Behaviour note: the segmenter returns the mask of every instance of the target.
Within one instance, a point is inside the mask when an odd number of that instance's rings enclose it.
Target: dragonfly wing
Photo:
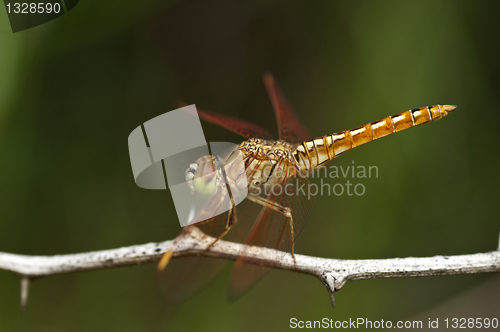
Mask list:
[[[261,196],[265,200],[266,204],[260,204],[260,212],[253,225],[245,244],[247,245],[235,262],[231,277],[231,282],[229,294],[230,299],[235,299],[243,294],[248,290],[277,264],[292,247],[293,243],[302,230],[310,215],[310,202],[305,195],[299,195],[296,191],[300,188],[304,189],[309,183],[306,178],[296,177],[292,177],[283,183],[279,184],[283,190],[288,191],[280,194],[277,192]],[[265,247],[280,250],[275,252],[268,265],[265,266],[252,264],[252,257],[249,255],[249,246]],[[291,224],[289,218],[275,209],[270,207],[270,203],[274,206],[289,207],[291,210],[293,220]]]
[[[206,257],[198,257],[194,256],[177,258],[169,261],[165,267],[162,259],[160,260],[157,271],[158,287],[163,298],[170,302],[175,302],[183,300],[193,295],[199,290],[208,284],[226,264],[225,260]],[[208,198],[202,208],[196,215],[194,220],[205,220],[196,224],[185,227],[183,231],[174,241],[174,246],[176,241],[180,238],[189,227],[198,227],[206,234],[216,238],[220,236],[226,228],[228,217],[228,212],[217,215],[218,211],[227,199],[227,192],[224,190],[217,190],[213,195]]]
[[[279,138],[292,143],[296,143],[308,140],[312,137],[307,128],[303,125],[295,111],[293,109],[285,96],[271,74],[268,73],[264,75],[264,82],[273,106],[278,124],[279,132]]]
[[[173,259],[169,262],[166,268],[162,270],[157,269],[157,284],[162,298],[170,302],[180,302],[194,295],[210,283],[227,264],[227,260],[209,257],[199,256],[187,256]],[[225,220],[227,213],[218,217],[213,221],[198,227],[208,234],[221,227],[212,227],[216,224],[225,224]],[[214,233],[213,236],[217,237],[220,234]],[[197,227],[195,226],[186,226],[189,227]]]
[[[162,264],[160,259],[159,267],[157,271],[158,287],[163,298],[169,302],[178,302],[190,297],[195,294],[211,282],[222,268],[224,268],[228,262],[228,260],[202,256],[189,256],[174,259],[168,262],[167,268],[159,268]],[[240,243],[244,241],[249,230],[245,228],[245,217],[256,219],[251,212],[253,203],[245,200],[236,207],[237,214],[243,216],[238,218],[243,220],[230,230],[223,239]],[[206,234],[211,236],[217,238],[226,230],[229,211],[207,221],[191,226],[187,226],[182,232],[186,231],[188,227],[198,227]],[[215,198],[207,204],[206,209],[218,209],[218,207],[214,202],[222,200]],[[178,238],[185,234],[181,233]],[[241,210],[245,213],[240,214]]]
[[[206,121],[224,128],[235,133],[240,135],[248,139],[253,138],[272,139],[272,135],[264,128],[260,126],[247,121],[242,120],[227,116],[225,116],[204,110],[197,107],[197,110],[199,117]],[[181,103],[179,104],[184,106],[187,104]]]

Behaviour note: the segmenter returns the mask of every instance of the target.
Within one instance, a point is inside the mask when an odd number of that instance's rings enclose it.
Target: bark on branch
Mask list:
[[[21,276],[21,306],[25,306],[28,294],[29,280],[52,275],[157,262],[163,253],[167,250],[172,249],[175,257],[194,255],[201,255],[235,260],[245,245],[220,240],[207,251],[205,249],[213,242],[214,238],[208,236],[195,227],[188,227],[176,241],[167,241],[159,243],[151,243],[114,249],[75,254],[48,256],[33,256],[13,254],[0,252],[0,269],[9,271]],[[287,255],[274,267],[286,270],[290,270],[313,275],[320,279],[327,287],[333,304],[333,293],[341,288],[347,281],[374,278],[406,277],[465,274],[491,272],[500,272],[500,250],[490,252],[466,255],[440,256],[417,258],[413,257],[403,258],[352,260],[322,258],[296,254],[296,267],[291,256]],[[247,251],[252,263],[274,266],[273,258],[277,256],[273,249],[257,247],[251,247]]]

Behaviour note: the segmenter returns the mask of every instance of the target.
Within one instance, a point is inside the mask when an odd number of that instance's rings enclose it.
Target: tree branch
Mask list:
[[[333,304],[333,293],[341,288],[347,281],[374,278],[406,277],[465,274],[491,272],[500,272],[500,251],[467,255],[439,256],[420,258],[409,257],[405,258],[355,260],[329,259],[295,254],[296,266],[290,254],[286,255],[276,266],[273,259],[277,256],[275,250],[261,247],[248,247],[247,254],[251,263],[277,267],[281,269],[295,271],[316,276],[327,286]],[[187,227],[181,235],[172,241],[131,246],[115,249],[76,254],[49,256],[32,256],[13,254],[0,252],[0,268],[20,275],[22,280],[22,307],[25,307],[28,294],[29,280],[52,275],[157,262],[163,253],[170,249],[174,251],[174,257],[193,255],[200,255],[235,260],[245,245],[220,240],[206,252],[206,248],[215,240],[194,227]]]

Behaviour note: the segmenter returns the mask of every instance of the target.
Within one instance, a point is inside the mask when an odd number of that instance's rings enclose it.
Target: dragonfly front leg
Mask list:
[[[296,266],[296,260],[294,254],[294,239],[295,241],[294,233],[294,229],[292,212],[290,207],[287,207],[273,201],[267,199],[260,196],[256,196],[248,195],[247,198],[252,201],[265,207],[269,208],[282,214],[287,218],[290,227],[291,243],[291,254],[294,261],[295,268]]]
[[[205,252],[209,250],[214,244],[225,236],[230,229],[237,221],[235,210],[235,207],[234,207],[228,211],[228,217],[225,228],[222,234],[209,245],[205,250]],[[157,269],[160,272],[164,270],[173,256],[173,250],[171,249],[164,253],[160,259],[158,264]],[[202,222],[197,223],[196,225],[200,225],[208,223],[214,220],[214,217],[206,220]],[[188,227],[194,227],[195,225],[187,226],[186,229],[181,232],[181,234],[185,232]],[[173,241],[174,245],[179,238],[178,237]]]
[[[228,216],[225,228],[223,232],[205,249],[205,252],[209,250],[210,250],[211,247],[225,236],[234,224],[236,224],[237,220],[236,211],[236,206],[233,206],[228,212]]]

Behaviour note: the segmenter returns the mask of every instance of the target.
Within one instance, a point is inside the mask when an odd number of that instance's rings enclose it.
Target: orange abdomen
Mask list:
[[[422,124],[438,120],[445,116],[457,107],[453,105],[436,105],[428,107],[423,107],[393,115],[357,128],[336,133],[311,140],[299,144],[293,154],[302,172],[306,173],[315,168],[318,167],[345,152],[353,148],[385,136]]]

